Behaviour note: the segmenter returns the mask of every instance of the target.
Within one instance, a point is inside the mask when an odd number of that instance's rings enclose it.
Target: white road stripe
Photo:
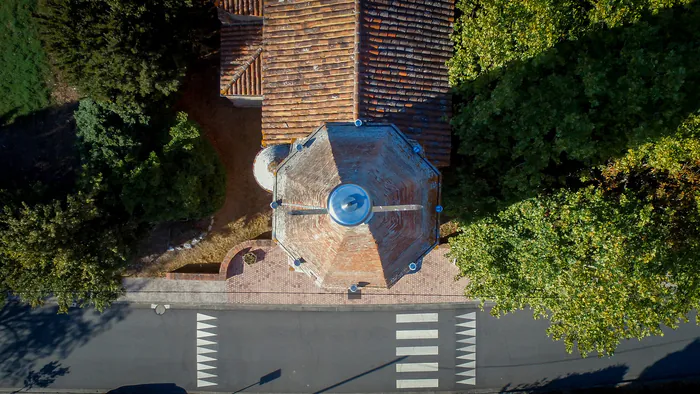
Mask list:
[[[196,352],[198,354],[205,354],[214,353],[218,352],[216,350],[203,347],[197,347]]]
[[[436,329],[434,330],[396,330],[396,340],[415,339],[438,339],[438,330]]]
[[[201,355],[197,355],[197,362],[200,363],[207,362],[216,361],[216,359],[212,357]]]
[[[396,372],[438,372],[438,362],[433,363],[404,363],[396,364]]]
[[[458,351],[463,352],[476,352],[476,346],[474,345],[468,345],[468,346],[458,349]]]
[[[468,354],[461,355],[457,357],[458,359],[469,360],[476,360],[476,353],[466,353]]]
[[[457,368],[476,368],[476,364],[475,361],[470,361],[465,363],[464,363],[457,366]]]
[[[476,329],[469,329],[464,331],[458,332],[456,333],[459,335],[472,336],[476,336]]]
[[[462,327],[471,328],[475,328],[476,326],[476,320],[470,320],[472,321],[468,321],[458,324],[457,325],[457,326]]]
[[[200,330],[205,329],[216,328],[216,326],[214,325],[202,322],[197,322],[197,329]]]
[[[434,322],[438,322],[438,313],[422,313],[418,314],[396,314],[396,323],[413,323]]]
[[[476,319],[476,313],[474,312],[470,312],[472,313],[467,313],[456,317],[466,319]]]
[[[470,369],[462,372],[457,373],[457,375],[464,376],[475,377],[476,375],[476,370],[474,369]]]
[[[203,380],[197,380],[197,387],[201,387],[214,386],[218,384],[210,382]]]
[[[470,385],[474,385],[476,384],[475,380],[477,379],[473,378],[469,378],[457,382],[457,383],[462,384]]]
[[[458,343],[475,344],[476,342],[476,337],[466,337],[468,338],[461,339],[457,341]]]
[[[406,379],[402,380],[396,380],[396,389],[411,388],[434,388],[439,386],[439,379]]]
[[[202,339],[197,339],[196,344],[198,346],[216,345],[216,342],[208,340]]]
[[[215,378],[218,376],[216,375],[205,372],[198,371],[197,373],[197,377],[198,379]]]
[[[438,355],[438,346],[416,346],[412,347],[396,347],[396,356],[402,356],[425,355]]]
[[[203,338],[215,336],[217,335],[214,333],[209,333],[211,332],[197,330],[196,334],[197,336],[197,338]]]
[[[198,322],[202,321],[215,320],[217,319],[215,317],[199,313],[197,313],[197,320]]]
[[[205,370],[216,369],[216,367],[201,363],[197,363],[196,368],[198,371]]]

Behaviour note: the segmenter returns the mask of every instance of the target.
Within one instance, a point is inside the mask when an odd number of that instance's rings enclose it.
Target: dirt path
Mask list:
[[[252,167],[254,158],[260,148],[261,136],[261,108],[235,108],[228,99],[219,96],[218,67],[218,58],[214,58],[199,66],[191,72],[185,82],[182,99],[176,104],[176,109],[187,112],[191,118],[200,124],[207,137],[217,151],[225,167],[227,175],[226,198],[224,205],[215,215],[214,230],[225,228],[228,223],[266,211],[271,200],[271,196],[259,187],[253,176]]]

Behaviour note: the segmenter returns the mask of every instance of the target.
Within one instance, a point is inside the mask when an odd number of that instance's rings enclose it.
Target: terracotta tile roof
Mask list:
[[[354,283],[368,282],[371,287],[389,287],[408,271],[408,264],[419,259],[434,247],[438,240],[438,215],[435,208],[439,201],[440,183],[439,172],[424,158],[413,151],[411,142],[396,128],[388,125],[374,125],[359,127],[346,123],[327,123],[301,141],[304,147],[300,152],[295,149],[279,166],[276,175],[273,201],[282,202],[273,212],[273,237],[292,257],[305,259],[302,268],[313,273],[324,287],[347,287]],[[424,207],[419,210],[396,212],[374,212],[366,224],[348,227],[337,223],[327,214],[303,215],[292,212],[301,208],[284,204],[297,204],[308,207],[326,208],[330,194],[339,184],[352,184],[360,186],[368,192],[373,206],[417,204]]]
[[[262,81],[262,19],[253,20],[243,21],[233,24],[226,24],[221,26],[220,94],[227,96],[263,96]]]
[[[263,144],[284,143],[307,135],[325,121],[351,121],[353,116],[354,71],[356,5],[354,0],[340,0],[288,1],[269,0],[265,2],[264,15],[264,48],[265,56],[263,89],[266,93],[262,109]]]
[[[262,0],[216,0],[215,2],[216,6],[232,14],[237,15],[262,16]]]
[[[359,118],[368,121],[394,123],[411,138],[417,140],[425,149],[427,156],[438,166],[449,165],[450,139],[449,117],[451,108],[446,62],[453,53],[449,38],[455,5],[449,0],[294,0],[265,0],[264,45],[265,59],[263,88],[266,92],[263,104],[263,144],[287,143],[303,136],[325,121],[349,121]]]
[[[392,123],[399,127],[408,137],[417,141],[423,146],[429,159],[437,166],[448,166],[451,141],[448,119],[451,114],[451,96],[449,92],[447,62],[453,51],[450,39],[454,12],[453,1],[403,0],[362,0],[360,23],[359,69],[358,74],[359,93],[358,112],[361,119]]]

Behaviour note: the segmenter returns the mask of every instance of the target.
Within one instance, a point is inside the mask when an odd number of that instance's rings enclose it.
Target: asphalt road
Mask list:
[[[496,319],[485,313],[468,308],[410,311],[314,312],[169,309],[161,316],[149,308],[129,307],[121,305],[103,314],[75,309],[67,315],[56,315],[54,308],[29,309],[12,305],[0,311],[0,388],[111,389],[128,386],[150,393],[211,391],[216,392],[381,392],[438,390],[467,392],[474,389],[497,392],[505,388],[590,386],[636,379],[654,379],[700,375],[700,328],[691,322],[661,337],[623,343],[614,358],[585,358],[565,353],[563,344],[552,341],[545,336],[546,321],[533,321],[529,313],[524,312]]]

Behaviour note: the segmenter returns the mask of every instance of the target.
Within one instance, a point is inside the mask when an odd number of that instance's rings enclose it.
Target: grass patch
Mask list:
[[[50,101],[50,94],[47,82],[50,77],[50,70],[46,55],[40,43],[37,24],[32,15],[37,6],[37,0],[1,0],[0,5],[0,93],[0,125],[10,123],[18,116],[25,115],[46,107]]]
[[[179,251],[166,253],[148,264],[140,264],[131,268],[127,273],[128,276],[149,277],[158,277],[175,270],[186,265],[220,263],[231,248],[244,241],[254,239],[272,230],[270,213],[258,215],[249,220],[242,218],[230,223],[221,230],[213,232],[193,248]]]

